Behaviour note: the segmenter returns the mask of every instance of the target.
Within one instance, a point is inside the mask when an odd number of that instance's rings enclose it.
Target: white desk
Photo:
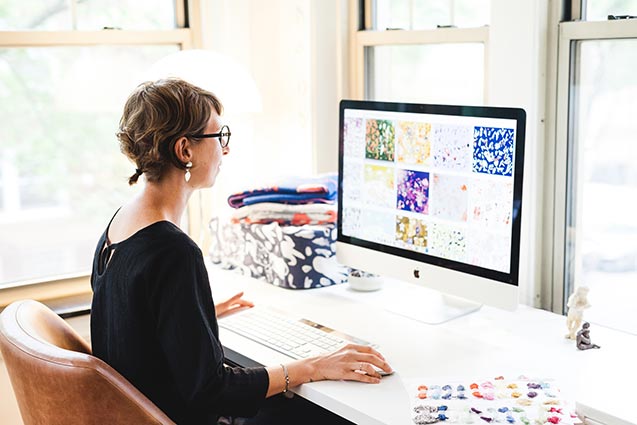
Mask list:
[[[581,401],[590,409],[600,411],[605,424],[637,424],[637,408],[633,402],[637,379],[635,360],[637,353],[637,337],[599,327],[593,327],[591,331],[592,340],[603,347],[599,350],[578,351],[573,341],[565,340],[565,318],[555,314],[522,306],[514,314],[485,306],[479,311],[440,325],[429,325],[394,314],[365,301],[366,293],[357,293],[361,301],[354,301],[342,286],[307,290],[288,290],[211,266],[209,270],[213,295],[218,302],[240,290],[245,291],[245,297],[260,305],[272,306],[377,344],[396,372],[376,385],[348,382],[326,381],[306,384],[293,389],[295,393],[357,424],[411,424],[410,403],[403,379],[426,378],[429,383],[451,378],[461,379],[528,376],[557,379],[566,399]],[[264,366],[292,360],[286,356],[220,328],[221,343],[228,349]],[[392,287],[386,285],[381,291],[391,291]]]

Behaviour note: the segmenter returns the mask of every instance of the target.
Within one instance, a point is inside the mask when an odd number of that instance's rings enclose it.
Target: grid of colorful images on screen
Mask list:
[[[345,213],[359,216],[358,230],[373,231],[378,242],[505,272],[509,270],[509,244],[502,244],[502,235],[510,237],[513,190],[514,148],[515,129],[488,126],[447,124],[441,121],[422,122],[354,117],[345,117],[344,128],[344,155],[363,159],[358,163],[349,163],[344,181],[353,184],[348,192],[349,199],[374,209],[373,213],[363,214],[355,208],[348,208]]]

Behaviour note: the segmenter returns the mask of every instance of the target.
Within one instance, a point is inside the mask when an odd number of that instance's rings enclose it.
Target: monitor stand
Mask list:
[[[479,310],[483,305],[465,299],[445,294],[415,285],[404,283],[414,287],[409,297],[401,302],[393,302],[389,303],[385,306],[385,310],[398,315],[429,324],[440,324],[469,314]]]
[[[462,298],[449,295],[415,284],[391,278],[378,276],[377,279],[381,279],[383,283],[374,288],[379,290],[371,291],[358,287],[354,287],[350,284],[347,289],[341,289],[343,295],[358,301],[368,303],[384,309],[389,312],[429,324],[440,324],[466,315],[479,310],[483,305]]]

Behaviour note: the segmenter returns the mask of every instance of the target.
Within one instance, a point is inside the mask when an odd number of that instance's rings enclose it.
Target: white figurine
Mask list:
[[[590,307],[590,305],[587,300],[587,296],[589,291],[589,288],[585,286],[579,286],[570,296],[567,304],[568,310],[566,323],[569,332],[565,337],[569,339],[576,339],[576,335],[582,323],[583,315],[584,310]]]

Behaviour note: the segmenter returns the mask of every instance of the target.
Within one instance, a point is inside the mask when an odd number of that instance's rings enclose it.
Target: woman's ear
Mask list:
[[[175,156],[180,162],[184,164],[189,162],[192,160],[192,156],[191,143],[189,139],[185,137],[181,137],[181,138],[177,140],[174,146],[174,152]]]

